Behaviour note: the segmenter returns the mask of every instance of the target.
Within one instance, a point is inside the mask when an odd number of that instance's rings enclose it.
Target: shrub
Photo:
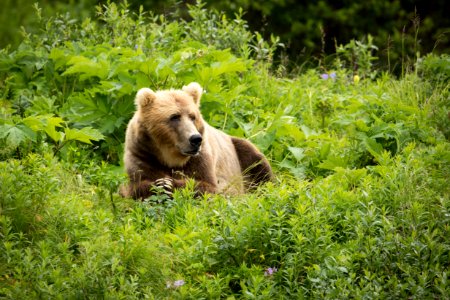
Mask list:
[[[2,49],[0,55],[0,138],[1,146],[0,179],[0,297],[13,298],[277,298],[446,298],[448,293],[450,206],[448,199],[448,85],[445,78],[445,57],[425,56],[416,72],[408,72],[398,80],[373,68],[373,44],[355,41],[343,46],[332,68],[312,69],[288,78],[272,72],[271,56],[277,41],[267,42],[248,32],[239,15],[234,23],[200,5],[191,7],[192,21],[169,22],[165,17],[131,13],[126,5],[109,4],[98,8],[98,18],[77,23],[67,16],[41,20],[47,34],[30,34],[17,50]],[[148,86],[154,89],[177,87],[195,79],[207,90],[202,101],[202,111],[208,122],[232,134],[254,141],[270,159],[277,175],[276,180],[249,194],[230,197],[210,195],[195,199],[193,181],[184,189],[175,191],[172,200],[157,194],[141,202],[118,198],[117,188],[125,179],[120,162],[125,126],[133,111],[133,97],[138,88]],[[230,29],[239,34],[225,34]]]

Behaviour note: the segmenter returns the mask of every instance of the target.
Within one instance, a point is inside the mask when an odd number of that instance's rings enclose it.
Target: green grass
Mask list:
[[[411,144],[399,155],[390,159],[387,155],[382,165],[360,169],[338,169],[331,175],[311,181],[296,180],[279,173],[276,184],[268,184],[255,193],[233,198],[218,196],[194,199],[189,189],[177,192],[171,205],[152,206],[114,196],[115,209],[102,189],[85,183],[82,176],[75,175],[50,156],[31,155],[21,161],[11,160],[0,163],[2,188],[1,247],[1,293],[8,298],[75,298],[98,297],[215,298],[231,296],[249,298],[298,298],[345,298],[349,297],[394,298],[446,298],[449,291],[448,279],[450,206],[448,199],[448,146],[422,147]],[[178,289],[167,288],[166,283],[182,279],[186,283]],[[271,276],[264,276],[264,270],[275,266],[278,271]]]
[[[270,62],[276,46],[247,31],[242,20],[232,21],[197,7],[191,7],[192,22],[132,16],[112,4],[101,11],[97,20],[86,20],[82,25],[63,18],[43,21],[46,34],[29,36],[17,50],[0,50],[0,243],[0,297],[10,299],[48,298],[73,299],[86,298],[229,299],[383,299],[388,298],[449,299],[450,233],[449,176],[450,172],[448,56],[425,56],[410,73],[401,78],[377,73],[371,64],[372,57],[366,45],[354,43],[350,46],[364,67],[356,71],[361,80],[354,80],[355,70],[340,68],[344,55],[327,68],[327,73],[336,73],[336,79],[322,79],[318,70],[313,69],[286,77]],[[269,157],[277,179],[249,194],[233,197],[217,195],[193,198],[193,185],[175,192],[173,201],[157,196],[140,203],[119,197],[117,187],[126,180],[121,163],[125,125],[133,111],[133,97],[138,88],[146,86],[156,89],[182,86],[194,79],[207,89],[201,104],[205,120],[229,133],[250,139]],[[66,31],[60,31],[56,24],[65,24]]]

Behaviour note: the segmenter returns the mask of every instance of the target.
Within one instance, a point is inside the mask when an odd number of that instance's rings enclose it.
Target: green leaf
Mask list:
[[[139,70],[142,72],[146,75],[147,83],[148,81],[148,75],[152,75],[155,71],[158,66],[158,61],[154,59],[150,59],[144,62],[139,66]]]
[[[62,118],[56,117],[52,117],[48,119],[47,120],[47,124],[45,128],[44,129],[47,135],[56,142],[61,141],[63,137],[63,133],[58,131],[56,131],[56,127],[62,127],[61,123],[63,123],[64,122]]]
[[[321,147],[320,152],[320,157],[322,160],[327,158],[330,152],[331,148],[331,144],[330,143],[326,143]]]
[[[288,147],[288,149],[298,162],[299,162],[305,157],[304,150],[305,149],[294,147]]]
[[[305,138],[305,134],[300,130],[296,124],[290,124],[293,123],[288,120],[284,122],[282,121],[287,119],[284,117],[277,118],[271,126],[271,129],[276,130],[276,136],[279,137],[288,137],[292,138],[295,142],[299,142],[304,140]]]
[[[309,126],[303,125],[300,126],[300,127],[302,130],[306,138],[309,138],[310,136],[317,135],[317,132],[316,132],[308,127]]]
[[[71,65],[62,75],[64,76],[67,75],[81,73],[80,78],[82,80],[95,76],[101,79],[105,79],[107,76],[110,68],[110,64],[105,60],[100,58],[100,61],[95,61],[83,56],[74,56],[69,60],[68,64]]]
[[[86,127],[81,129],[77,129],[65,128],[65,137],[66,141],[74,140],[89,144],[91,144],[91,140],[97,141],[103,139],[104,137],[99,131],[93,128],[89,127]]]
[[[214,77],[218,76],[222,74],[227,73],[242,72],[246,70],[246,67],[244,63],[240,60],[229,60],[231,61],[219,62],[213,63],[211,66],[211,72]]]
[[[45,130],[46,126],[45,122],[46,120],[44,118],[36,116],[31,116],[22,120],[23,125],[24,124],[32,130],[36,132],[41,130]]]
[[[12,127],[9,131],[9,133],[7,139],[7,143],[11,148],[15,148],[20,145],[19,144],[25,140],[27,136],[26,135],[23,131],[16,127]]]
[[[364,143],[366,147],[367,150],[377,159],[382,155],[383,149],[382,145],[376,142],[376,140],[368,137],[364,139]]]
[[[26,136],[29,139],[34,142],[36,142],[36,138],[37,136],[36,132],[31,129],[27,126],[23,124],[18,124],[16,127],[20,129]]]
[[[348,163],[347,159],[344,158],[339,156],[333,156],[329,155],[328,158],[318,165],[319,168],[329,170],[336,170],[336,168],[344,168],[344,169],[348,167]]]
[[[13,149],[17,148],[20,144],[21,143],[28,138],[29,138],[26,132],[25,132],[18,127],[7,124],[5,124],[0,126],[0,138],[6,138],[6,147]]]
[[[53,48],[50,53],[49,58],[53,60],[55,65],[55,70],[57,70],[61,68],[62,66],[66,65],[69,59],[64,50],[57,48]]]
[[[301,166],[298,166],[297,163],[295,163],[290,160],[284,160],[280,163],[280,167],[288,169],[292,175],[299,179],[303,179],[305,176],[305,167]]]
[[[9,132],[9,130],[14,126],[7,124],[2,124],[4,125],[0,125],[0,139],[7,137],[7,136]]]

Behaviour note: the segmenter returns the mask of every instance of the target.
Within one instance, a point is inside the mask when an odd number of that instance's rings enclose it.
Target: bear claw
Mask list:
[[[167,178],[162,178],[158,179],[155,181],[155,185],[164,189],[164,193],[170,196],[174,195],[173,194],[172,189],[173,191],[173,179],[171,178],[165,177]]]

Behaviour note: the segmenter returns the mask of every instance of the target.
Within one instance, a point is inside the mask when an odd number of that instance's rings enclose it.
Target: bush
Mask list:
[[[235,22],[200,5],[190,7],[191,21],[169,21],[164,17],[140,12],[134,16],[127,6],[112,3],[97,9],[98,18],[75,22],[68,15],[41,20],[46,34],[29,34],[17,50],[3,49],[0,54],[0,150],[0,297],[11,298],[264,298],[446,298],[448,293],[450,206],[448,198],[448,87],[445,65],[446,57],[425,56],[416,70],[397,79],[374,68],[375,57],[371,41],[354,41],[342,46],[332,64],[287,77],[273,69],[272,58],[278,40],[267,41],[247,30],[245,22],[238,15]],[[120,198],[116,192],[125,175],[120,165],[125,127],[134,110],[132,97],[140,87],[148,86],[154,89],[177,87],[195,80],[206,89],[202,103],[203,116],[213,125],[235,135],[251,139],[269,157],[277,175],[276,180],[249,194],[230,197],[215,195],[193,198],[193,181],[187,188],[175,191],[172,201],[157,195],[140,202]]]

